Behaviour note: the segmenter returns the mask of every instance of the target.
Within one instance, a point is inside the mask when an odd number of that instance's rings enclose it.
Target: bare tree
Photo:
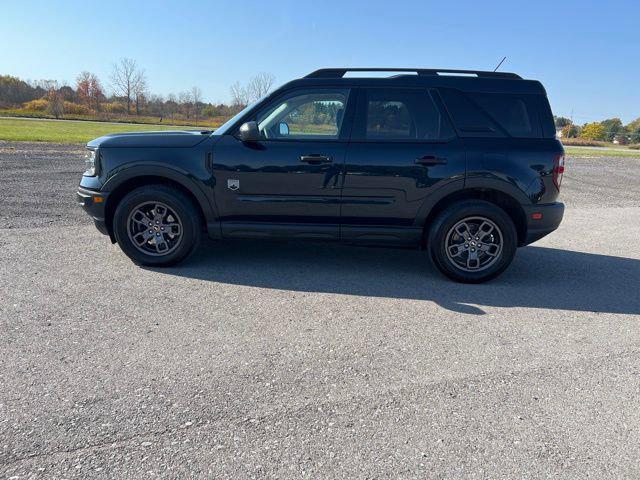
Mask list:
[[[232,107],[236,110],[240,110],[246,106],[249,102],[248,94],[247,93],[247,89],[242,86],[237,80],[230,88],[231,98]]]
[[[195,123],[197,127],[201,107],[202,99],[202,92],[199,87],[193,86],[190,92],[191,100],[193,104],[193,112],[195,116]]]
[[[159,117],[159,122],[162,123],[166,112],[165,105],[165,100],[162,95],[151,94],[145,100],[147,101],[146,108],[147,113],[151,115]]]
[[[178,94],[178,102],[181,112],[188,120],[191,116],[192,108],[191,93],[187,91],[183,91]]]
[[[47,91],[48,110],[56,119],[60,118],[64,113],[64,99],[62,95],[59,90],[58,82],[54,80],[46,80],[42,82],[43,89],[44,87]]]
[[[275,79],[274,75],[270,73],[262,72],[252,78],[249,82],[247,86],[247,93],[250,101],[256,101],[267,95],[273,86]]]
[[[131,114],[131,103],[137,89],[138,91],[140,83],[146,83],[144,72],[138,69],[136,61],[128,58],[122,58],[119,63],[114,64],[111,79],[114,90],[122,96],[126,98],[127,108],[127,113]]]
[[[172,123],[174,123],[174,118],[179,106],[176,97],[173,93],[170,93],[167,98],[165,105],[165,109],[167,114],[170,118]]]
[[[144,71],[140,70],[137,75],[135,84],[133,90],[134,102],[135,100],[136,115],[140,115],[141,108],[146,101],[147,93],[147,84],[146,77]]]
[[[269,93],[272,88],[275,81],[275,77],[272,74],[263,72],[251,78],[246,86],[242,86],[240,82],[236,81],[230,88],[232,109],[238,111],[250,103],[257,101]]]

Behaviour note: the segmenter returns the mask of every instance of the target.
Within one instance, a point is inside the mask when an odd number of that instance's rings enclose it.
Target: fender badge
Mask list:
[[[238,179],[228,179],[227,182],[227,186],[229,189],[234,191],[239,189],[240,185],[240,183]]]

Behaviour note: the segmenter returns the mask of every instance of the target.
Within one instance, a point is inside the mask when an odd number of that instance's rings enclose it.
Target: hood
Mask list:
[[[138,132],[114,134],[107,135],[94,139],[86,145],[91,148],[135,148],[139,147],[156,148],[186,148],[195,146],[207,138],[212,134],[210,130],[193,130],[189,131],[168,131],[146,132]]]

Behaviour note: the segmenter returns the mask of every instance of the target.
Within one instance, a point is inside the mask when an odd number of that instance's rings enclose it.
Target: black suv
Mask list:
[[[339,241],[351,244],[424,248],[440,271],[459,282],[482,282],[499,274],[511,263],[517,247],[529,244],[558,228],[565,207],[557,201],[564,167],[564,150],[555,135],[553,118],[543,85],[511,73],[423,69],[335,69],[322,69],[287,84],[233,117],[216,131],[155,132],[108,135],[88,143],[87,166],[76,197],[102,233],[109,235],[135,263],[154,266],[173,264],[186,258],[197,246],[203,233],[214,239],[241,238],[277,238]]]

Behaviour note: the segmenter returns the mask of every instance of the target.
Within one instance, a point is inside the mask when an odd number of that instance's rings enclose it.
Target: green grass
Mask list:
[[[620,148],[616,149],[610,148],[579,148],[568,146],[564,146],[565,152],[568,156],[581,157],[631,157],[640,158],[640,150],[624,149]]]
[[[195,127],[187,127],[160,125],[127,124],[100,122],[59,120],[61,121],[30,119],[0,118],[0,140],[46,142],[73,144],[83,144],[95,138],[111,133],[168,130],[199,130]]]

